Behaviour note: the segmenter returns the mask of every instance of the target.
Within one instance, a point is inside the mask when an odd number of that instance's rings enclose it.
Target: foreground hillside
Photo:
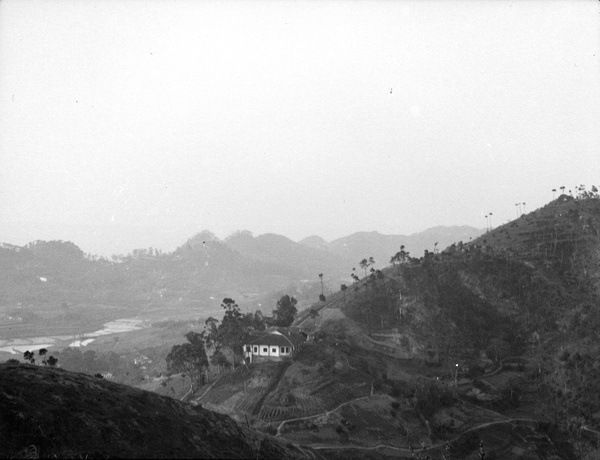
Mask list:
[[[0,364],[0,458],[21,458],[37,454],[45,458],[278,458],[303,458],[304,454],[290,444],[286,445],[242,427],[228,417],[197,407],[193,408],[170,398],[78,373],[72,373],[59,369],[20,364]]]

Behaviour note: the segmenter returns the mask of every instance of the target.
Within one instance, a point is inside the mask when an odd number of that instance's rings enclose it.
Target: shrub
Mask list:
[[[403,336],[400,343],[402,348],[407,351],[410,351],[410,341],[407,336]]]
[[[453,399],[449,389],[431,381],[429,381],[418,387],[415,392],[416,408],[425,418],[429,418],[435,414],[440,408],[451,406]]]
[[[276,435],[277,433],[277,428],[273,426],[269,425],[265,427],[261,430],[268,434],[272,435]]]
[[[397,398],[401,396],[401,390],[394,384],[392,388],[389,393],[389,395],[395,398]]]
[[[402,396],[413,396],[415,389],[412,385],[407,382],[403,381],[394,381],[391,389],[389,395],[395,398],[398,398]]]
[[[470,366],[469,370],[466,375],[467,378],[474,379],[480,377],[485,374],[485,370],[482,366],[478,365],[473,365],[471,366]]]

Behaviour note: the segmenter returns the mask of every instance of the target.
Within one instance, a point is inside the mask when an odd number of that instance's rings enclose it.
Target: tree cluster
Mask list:
[[[167,368],[169,372],[178,373],[185,373],[190,379],[190,390],[193,394],[195,382],[197,387],[204,383],[205,374],[208,368],[208,360],[204,341],[201,334],[190,331],[185,336],[189,343],[173,346],[166,358]]]
[[[53,367],[57,365],[58,359],[53,356],[46,357],[48,350],[45,348],[41,348],[38,351],[39,358],[43,361],[41,361],[44,366],[49,366]],[[23,358],[31,364],[35,364],[35,353],[28,350],[24,352]]]

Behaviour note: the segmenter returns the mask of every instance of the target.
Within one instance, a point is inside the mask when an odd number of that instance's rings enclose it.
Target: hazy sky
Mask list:
[[[235,230],[279,233],[296,240],[315,234],[330,240],[358,231],[408,234],[438,225],[469,225],[486,228],[485,214],[492,212],[494,226],[516,217],[516,202],[526,202],[527,212],[552,200],[552,187],[600,184],[600,2],[596,1],[247,1],[51,1],[5,0],[0,3],[0,241],[21,245],[36,239],[71,240],[87,252],[109,255],[149,246],[172,250],[201,229],[209,229],[222,239]]]

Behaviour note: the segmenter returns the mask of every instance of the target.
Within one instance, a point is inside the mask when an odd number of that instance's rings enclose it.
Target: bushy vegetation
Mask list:
[[[414,396],[415,408],[425,419],[430,419],[439,410],[445,407],[450,407],[453,403],[453,397],[447,386],[433,381],[422,381],[416,388]]]
[[[69,347],[60,352],[54,352],[53,354],[58,360],[61,368],[74,372],[81,372],[90,375],[110,373],[116,382],[134,385],[139,384],[143,379],[143,373],[139,366],[131,359],[123,357],[112,351],[100,353],[93,350],[87,350],[82,352],[80,348],[73,347]]]

